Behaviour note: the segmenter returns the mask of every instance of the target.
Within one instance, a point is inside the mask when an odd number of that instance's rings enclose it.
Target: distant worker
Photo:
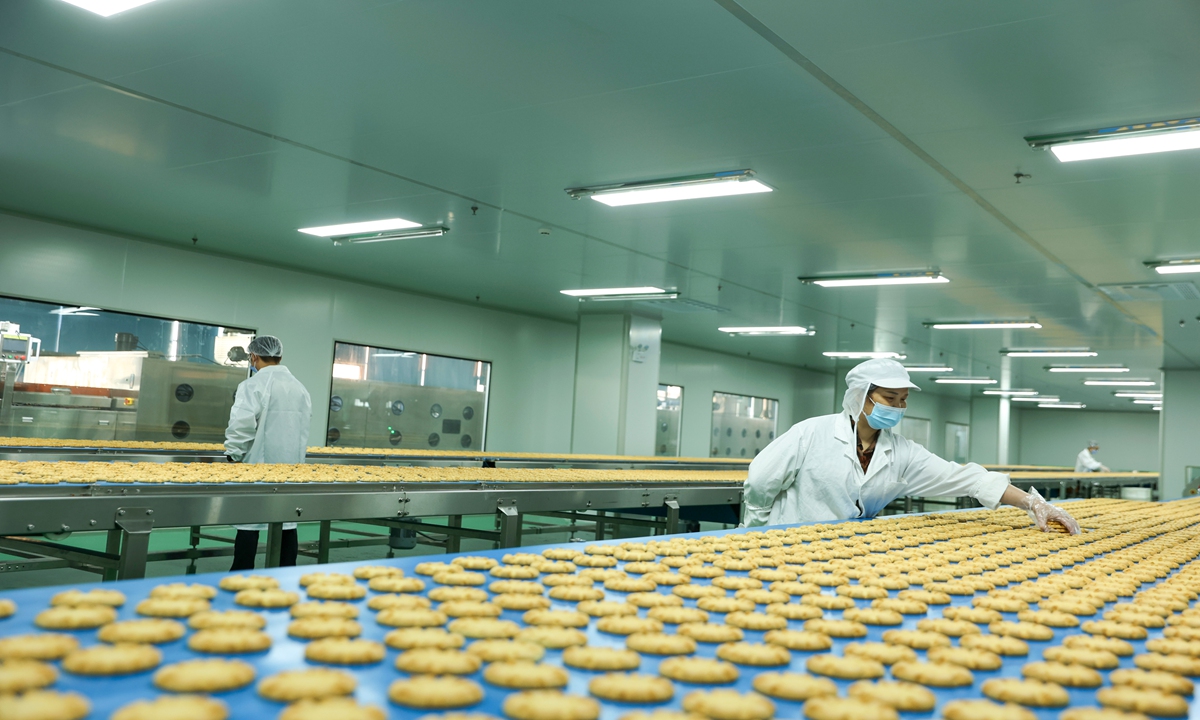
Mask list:
[[[1110,472],[1110,469],[1094,458],[1094,454],[1099,450],[1099,443],[1094,440],[1090,440],[1087,447],[1077,455],[1075,467],[1075,472],[1079,473],[1086,472]]]
[[[1045,501],[1035,489],[1026,493],[1011,485],[1007,475],[988,471],[974,463],[962,465],[939,458],[921,446],[892,431],[904,415],[910,389],[919,389],[910,379],[907,370],[893,359],[872,359],[858,365],[847,374],[842,413],[811,418],[797,424],[770,444],[752,461],[745,484],[744,525],[753,526],[874,517],[895,498],[906,496],[970,496],[992,510],[1002,503],[1026,510],[1041,530],[1046,531],[1051,520],[1073,534],[1079,533],[1078,523],[1064,510]]]
[[[252,370],[250,377],[238,386],[226,434],[225,453],[229,461],[255,464],[278,463],[296,464],[305,462],[311,415],[311,399],[305,387],[282,364],[282,343],[275,336],[263,335],[254,338],[248,345]],[[260,531],[268,528],[266,524],[237,525],[232,571],[253,569],[257,552]],[[284,566],[294,566],[297,560],[298,542],[295,523],[284,523],[279,563]]]

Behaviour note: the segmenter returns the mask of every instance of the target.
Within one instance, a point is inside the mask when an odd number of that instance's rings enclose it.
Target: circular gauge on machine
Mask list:
[[[472,443],[472,437],[469,435],[462,435],[460,439],[460,443],[463,448],[469,448]]]
[[[185,383],[177,386],[174,392],[175,398],[182,403],[188,403],[194,396],[194,388],[189,384]]]
[[[465,420],[470,420],[474,417],[475,411],[471,406],[466,406],[463,411],[462,415]]]
[[[176,439],[182,440],[190,435],[190,425],[184,421],[178,421],[172,426],[171,433]]]
[[[401,415],[405,409],[405,405],[403,401],[399,400],[396,400],[389,403],[390,412],[394,415]]]
[[[439,434],[435,433],[431,433],[428,438],[428,444],[432,447],[436,447],[440,442],[440,438]]]
[[[340,412],[343,406],[343,399],[339,396],[335,395],[330,398],[330,412]]]
[[[393,429],[389,429],[389,434],[388,441],[391,445],[395,446],[399,445],[402,441],[402,433],[398,431]]]
[[[430,411],[430,415],[434,418],[440,418],[443,412],[443,407],[439,404],[436,403],[431,406]]]
[[[332,427],[327,430],[326,444],[331,446],[336,444],[340,439],[340,431],[337,427]]]

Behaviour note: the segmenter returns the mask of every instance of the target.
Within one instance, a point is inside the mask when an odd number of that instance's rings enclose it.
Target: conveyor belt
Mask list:
[[[848,569],[823,565],[820,558],[856,545],[865,552],[851,557],[882,558],[904,546],[937,567],[952,569],[961,566],[961,547],[981,547],[976,541],[986,541],[993,559],[1008,558],[1021,568],[1018,556],[1026,558],[1024,538],[1046,538],[1029,532],[1024,514],[1008,509],[996,512],[976,511],[795,527],[757,528],[759,535],[747,536],[745,530],[678,536],[674,539],[733,557],[733,553],[760,550],[760,539],[781,541],[789,561],[809,563],[796,566],[800,572]],[[1089,567],[1106,568],[1102,577],[1125,576],[1141,591],[1161,584],[1169,570],[1147,560],[1147,575],[1106,565],[1125,551],[1110,545],[1114,540],[1126,542],[1136,551],[1138,536],[1150,543],[1170,532],[1170,547],[1193,555],[1197,544],[1196,503],[1188,501],[1159,504],[1098,500],[1070,503],[1073,511],[1096,535],[1089,545],[1098,547],[1102,554],[1073,563],[1072,575],[1090,580]],[[87,678],[63,672],[53,689],[84,694],[93,702],[91,718],[102,719],[133,700],[158,696],[149,671],[119,678]],[[1028,657],[1005,657],[999,670],[974,672],[974,682],[966,688],[933,689],[938,704],[934,712],[901,714],[911,720],[940,717],[941,708],[954,699],[980,699],[982,683],[995,678],[1020,678],[1022,667],[1067,637],[1082,634],[1078,628],[1058,628],[1050,641],[1030,641]],[[260,679],[284,670],[314,666],[303,659],[305,642],[287,636],[288,612],[262,610],[273,645],[269,652],[238,657],[254,666]],[[409,677],[392,666],[399,651],[389,649],[383,663],[346,668],[358,680],[357,701],[387,707],[389,717],[399,720],[421,718],[429,712],[389,704],[386,688],[394,681]],[[869,626],[867,637],[854,640],[833,638],[831,650],[814,653],[793,651],[790,665],[782,668],[739,665],[740,677],[730,688],[750,693],[755,676],[781,670],[805,672],[807,658],[826,652],[841,656],[850,642],[881,641],[885,627]],[[57,588],[15,591],[5,594],[20,607],[15,617],[0,621],[0,637],[41,631],[31,621],[47,605]],[[349,573],[363,564],[396,566],[412,577],[422,557],[260,571],[278,580],[284,589],[305,593],[298,585],[300,576],[313,571]],[[252,686],[216,696],[233,710],[232,718],[275,718],[284,706],[258,697]],[[119,610],[119,619],[137,618],[134,608],[156,586],[175,579],[159,578],[104,585],[125,593],[128,602]],[[503,717],[502,704],[512,691],[486,683],[478,672],[467,677],[484,687],[484,702],[469,709]],[[378,624],[365,599],[352,603],[359,609],[364,638],[379,641],[391,629]],[[624,637],[599,632],[594,617],[585,630],[589,646],[624,647]],[[587,696],[589,682],[599,674],[568,668],[567,693]],[[184,639],[163,645],[164,664],[204,657],[188,650]],[[665,537],[585,544],[590,546],[636,546],[656,554]],[[1096,690],[1068,688],[1070,708],[1096,705]],[[632,710],[645,707],[603,701],[600,720],[616,720]],[[676,683],[674,698],[653,707],[679,709],[686,694],[710,687]],[[776,718],[802,718],[801,703],[775,699]],[[637,673],[656,675],[662,658],[644,653]],[[215,609],[233,609],[232,592],[221,591],[212,603]],[[718,645],[700,642],[694,655],[713,658]],[[547,650],[543,663],[563,667],[561,650]],[[95,631],[71,632],[83,645],[95,645]],[[569,547],[582,552],[584,544],[523,548],[530,553]],[[1039,720],[1056,720],[1061,708],[1036,710]],[[952,595],[951,607],[971,606],[972,595]],[[900,628],[913,630],[925,616],[906,615]],[[221,575],[199,575],[188,580],[216,586]],[[1065,574],[1043,567],[1035,579],[1040,582]],[[521,612],[504,610],[500,618],[523,624]],[[552,610],[575,610],[575,604],[553,599]],[[763,642],[764,632],[745,630],[746,641]],[[470,553],[503,561],[504,550]],[[625,601],[629,595],[608,589],[606,600]],[[1131,641],[1137,654],[1147,653],[1145,640]],[[834,680],[840,694],[845,696],[851,681]],[[824,610],[825,619],[841,619],[843,610]],[[745,579],[747,571],[729,569],[725,576]],[[1134,668],[1133,657],[1120,657],[1120,668]],[[1110,686],[1110,670],[1101,670],[1105,687]],[[803,629],[803,621],[788,621],[790,629]],[[691,584],[708,585],[713,581],[694,577]],[[727,616],[713,613],[710,622],[721,623]],[[1151,629],[1150,639],[1162,637],[1163,629]],[[939,617],[938,606],[931,606],[927,617]],[[913,538],[915,531],[929,535],[924,542]],[[870,600],[854,600],[856,607],[869,607]],[[430,588],[439,586],[427,576],[423,579]],[[1003,613],[1005,620],[1016,621],[1015,613]],[[907,575],[916,580],[920,571],[913,569]],[[884,546],[905,539],[891,551]],[[918,658],[925,660],[928,652],[917,650]],[[684,606],[695,607],[698,601],[689,599]],[[670,594],[669,587],[659,587],[659,593]],[[824,595],[836,594],[826,586]]]

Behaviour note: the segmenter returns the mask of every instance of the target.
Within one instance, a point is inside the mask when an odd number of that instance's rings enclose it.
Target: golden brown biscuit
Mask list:
[[[626,645],[628,649],[644,653],[656,655],[687,655],[696,651],[696,641],[690,637],[659,633],[634,633],[626,636]]]
[[[928,607],[925,603],[915,600],[906,600],[898,598],[885,598],[872,601],[871,608],[892,610],[907,615],[924,615],[928,611]]]
[[[336,617],[352,619],[356,618],[359,613],[358,607],[349,603],[332,601],[325,602],[306,602],[295,605],[290,608],[290,614],[292,618],[313,617]]]
[[[898,611],[876,608],[851,608],[844,611],[843,616],[845,620],[854,621],[869,625],[895,626],[903,623],[903,617]]]
[[[867,628],[864,624],[849,620],[812,619],[805,622],[804,627],[806,631],[824,634],[831,637],[844,638],[854,638],[867,636]]]
[[[375,641],[342,637],[328,637],[315,640],[305,647],[305,658],[310,661],[330,664],[347,665],[357,665],[381,662],[385,655],[385,648],[383,644]]]
[[[1063,638],[1063,644],[1066,648],[1105,651],[1121,657],[1134,655],[1134,647],[1122,639],[1088,635],[1075,635]]]
[[[785,618],[789,620],[806,620],[819,618],[823,616],[823,610],[816,606],[797,603],[779,603],[767,605],[765,612],[769,615],[773,615]]]
[[[904,712],[926,712],[932,710],[937,702],[933,693],[923,686],[911,683],[880,680],[878,681],[857,681],[848,688],[848,696],[853,699],[881,704]]]
[[[769,699],[753,693],[740,693],[734,690],[719,689],[708,691],[694,691],[684,697],[682,705],[685,710],[698,713],[713,720],[767,720],[774,716],[775,706]]]
[[[445,624],[449,618],[442,612],[433,610],[423,609],[388,608],[380,611],[376,616],[376,623],[392,627],[437,627]],[[498,621],[486,618],[462,618],[454,621],[454,623],[484,622],[490,620],[494,622],[508,622],[506,621]]]
[[[1106,669],[1116,668],[1119,664],[1119,658],[1113,653],[1102,650],[1094,650],[1079,648],[1060,647],[1050,647],[1043,651],[1043,659],[1050,661],[1071,664],[1080,664],[1091,668]]]
[[[811,673],[844,679],[868,679],[882,677],[884,673],[884,666],[879,662],[863,657],[841,657],[830,655],[817,655],[809,658],[806,662],[806,669]]]
[[[358,579],[364,579],[369,580],[376,577],[393,576],[403,576],[403,570],[399,568],[387,566],[358,566],[353,572],[353,576]]]
[[[283,671],[263,679],[259,684],[257,690],[259,695],[267,699],[283,702],[293,702],[304,699],[315,699],[327,697],[347,695],[353,693],[357,685],[354,676],[344,671],[324,668],[313,668],[309,669]]]
[[[993,622],[997,622],[1003,619],[1001,613],[992,609],[981,607],[951,606],[942,608],[942,616],[949,619],[971,622],[976,624],[987,625]]]
[[[332,697],[319,699],[307,699],[291,704],[280,713],[278,720],[326,720],[331,717],[340,720],[386,720],[386,714],[383,709],[376,706],[358,704],[352,697]]]
[[[752,688],[765,695],[781,699],[795,701],[803,701],[817,697],[836,696],[838,692],[837,685],[825,677],[816,677],[801,673],[779,672],[766,672],[755,675]]]
[[[790,652],[785,648],[779,645],[742,642],[731,642],[720,645],[716,652],[717,658],[740,665],[760,666],[769,667],[787,665],[791,660]]]
[[[144,671],[157,666],[161,663],[162,653],[152,645],[124,643],[112,645],[99,645],[73,651],[62,660],[62,669],[68,672],[81,675],[125,675]]]
[[[984,682],[981,689],[985,696],[1003,702],[1013,702],[1023,705],[1037,707],[1063,707],[1070,701],[1067,691],[1059,685],[1030,679],[1020,680],[1013,678],[996,678]]]
[[[1026,622],[1019,622],[1002,621],[989,624],[988,629],[991,634],[1013,637],[1024,640],[1044,641],[1053,639],[1054,633],[1052,628],[1042,625]]]
[[[928,650],[927,655],[930,661],[940,663],[947,663],[961,666],[973,670],[982,670],[987,671],[999,669],[1004,661],[998,654],[985,650],[962,647],[935,647]]]
[[[975,624],[965,620],[955,620],[944,618],[931,618],[918,621],[917,626],[918,630],[922,631],[939,633],[951,637],[960,637],[973,634],[980,634],[981,630]]]
[[[951,643],[950,639],[943,634],[916,630],[888,630],[883,633],[882,638],[887,644],[904,645],[916,649],[926,649],[939,646],[949,647]]]
[[[717,613],[746,612],[752,612],[755,607],[754,603],[746,600],[740,600],[736,598],[709,596],[697,599],[697,607],[702,610]]]
[[[470,680],[455,676],[418,676],[410,679],[397,680],[389,686],[388,695],[391,701],[402,706],[426,709],[444,709],[465,707],[476,704],[482,700],[484,695],[482,687]]]
[[[177,718],[189,720],[225,720],[229,714],[228,709],[224,703],[211,698],[195,695],[182,695],[180,696],[161,696],[152,700],[139,700],[123,706],[111,715],[111,720],[157,720],[161,718]]]
[[[570,675],[562,668],[555,666],[521,660],[514,661],[499,661],[489,664],[483,672],[483,679],[490,684],[502,687],[521,689],[541,689],[560,688],[566,686]]]
[[[125,604],[126,598],[124,594],[119,591],[105,588],[95,588],[87,591],[74,589],[57,593],[52,597],[50,602],[51,606],[78,606],[93,605],[113,607],[119,607]]]
[[[499,565],[499,562],[493,558],[481,556],[460,556],[451,561],[451,564],[459,566],[467,570],[488,570]]]
[[[1147,640],[1146,645],[1146,649],[1152,652],[1163,654],[1170,654],[1187,655],[1192,657],[1196,657],[1200,656],[1200,641],[1194,641],[1179,639],[1161,638]]]
[[[234,598],[235,604],[250,607],[278,608],[289,607],[299,602],[299,595],[293,592],[276,589],[248,589],[237,592]]]
[[[725,684],[735,682],[739,676],[739,672],[733,664],[710,658],[675,656],[663,660],[659,665],[659,674],[677,681],[698,684]]]
[[[634,651],[615,648],[597,647],[573,646],[566,648],[563,652],[563,663],[567,666],[596,671],[609,671],[634,670],[639,667],[641,660],[640,655]]]
[[[945,720],[1037,720],[1037,715],[1025,708],[1012,703],[1001,705],[985,700],[958,700],[947,703],[942,710],[942,715]]]
[[[540,644],[503,639],[487,639],[475,641],[467,647],[467,652],[477,656],[486,662],[526,660],[535,662],[542,659],[545,653],[545,648]],[[564,663],[567,655],[574,648],[569,646],[564,652]]]
[[[178,621],[163,619],[141,619],[112,623],[101,627],[97,635],[100,641],[108,643],[144,643],[156,644],[170,642],[183,637],[186,633],[186,628]]]
[[[856,607],[856,604],[853,599],[845,597],[820,594],[821,595],[806,595],[801,598],[801,603],[807,605],[818,607],[825,610],[835,610],[839,609],[844,610]]]
[[[6,598],[0,598],[0,619],[10,617],[17,612],[17,605],[13,600]]]
[[[726,614],[725,623],[731,626],[748,630],[763,631],[785,629],[789,626],[787,619],[782,617],[754,612],[734,612]],[[821,622],[817,619],[812,622]]]
[[[455,586],[442,586],[431,589],[426,595],[430,600],[443,603],[450,602],[486,602],[489,596],[487,592],[477,587]]]
[[[743,631],[739,628],[727,625],[699,622],[680,624],[677,630],[678,634],[693,638],[698,642],[711,643],[719,643],[734,642],[742,640],[744,636]]]
[[[604,591],[598,588],[573,585],[561,585],[556,587],[552,587],[548,593],[550,598],[571,602],[594,601],[598,601],[603,599],[605,595]]]
[[[551,649],[562,649],[567,647],[587,644],[587,635],[578,629],[553,626],[541,626],[528,628],[520,631],[515,637],[518,641],[535,643]]]
[[[288,625],[288,635],[292,637],[306,639],[330,637],[356,637],[362,634],[362,626],[356,621],[341,617],[304,617],[293,621]],[[383,611],[380,615],[384,613],[393,611]]]
[[[45,634],[11,636],[0,639],[0,659],[21,659],[54,660],[59,659],[78,648],[79,644],[75,637],[64,634]]]
[[[620,602],[598,601],[583,601],[577,607],[578,610],[594,617],[621,616],[636,616],[638,613],[638,607],[626,603]]]
[[[596,629],[605,633],[621,635],[631,635],[637,633],[655,633],[663,631],[663,622],[650,618],[644,618],[628,615],[612,615],[599,618],[596,624]]]
[[[256,673],[252,666],[242,661],[218,659],[185,661],[165,666],[154,673],[153,680],[155,686],[166,691],[185,693],[193,693],[222,692],[247,686],[254,680]]]
[[[194,652],[222,654],[237,654],[261,652],[271,648],[271,638],[265,632],[243,628],[214,628],[196,631],[188,640],[188,648]]]
[[[869,642],[862,643],[851,643],[845,646],[843,653],[847,656],[862,657],[871,659],[886,665],[892,665],[898,662],[914,661],[918,658],[914,650],[903,645]]]
[[[525,594],[499,594],[492,599],[491,604],[497,607],[507,610],[527,611],[534,609],[549,609],[552,604],[550,599],[539,595]]]
[[[1127,686],[1101,688],[1096,694],[1097,701],[1102,705],[1128,711],[1139,712],[1162,717],[1179,717],[1186,716],[1188,712],[1188,702],[1180,696],[1151,689],[1143,689]]]
[[[709,619],[709,614],[701,610],[694,608],[661,606],[651,608],[647,614],[648,618],[659,621],[665,624],[704,623]]]
[[[529,690],[512,694],[504,700],[503,709],[505,715],[513,720],[597,720],[601,707],[593,699],[564,693],[554,690]]]
[[[765,642],[794,650],[810,652],[826,650],[833,646],[830,636],[818,632],[787,630],[775,630],[765,633],[764,638]]]
[[[561,611],[537,609],[524,612],[522,619],[527,625],[538,626],[569,627],[587,627],[590,618],[584,613],[575,611]]]
[[[1196,676],[1200,675],[1200,658],[1182,655],[1163,655],[1154,653],[1135,655],[1134,662],[1136,666],[1145,670],[1155,670],[1175,673],[1181,675]]]
[[[37,660],[21,659],[0,660],[0,695],[18,693],[34,690],[53,684],[57,680],[58,672],[53,666]]]
[[[58,606],[42,611],[35,617],[34,624],[39,627],[49,629],[69,629],[73,630],[93,628],[116,621],[116,612],[111,606],[97,605],[81,605],[79,606]]]
[[[1078,618],[1074,615],[1064,612],[1049,610],[1026,610],[1018,613],[1018,620],[1052,627],[1064,628],[1067,627],[1076,627],[1080,624]]]
[[[76,693],[63,693],[41,690],[33,690],[19,695],[0,695],[0,717],[16,720],[80,720],[89,714],[91,706],[87,699]]]
[[[220,580],[219,587],[224,590],[237,592],[248,589],[271,589],[279,587],[279,582],[274,578],[269,576],[253,575],[239,575],[225,576]]]
[[[1029,651],[1028,645],[1024,641],[1011,637],[985,634],[965,636],[959,640],[961,647],[988,651],[1003,656],[1021,656],[1028,655]]]
[[[419,593],[425,589],[425,582],[417,578],[409,578],[398,576],[390,576],[386,575],[373,578],[368,583],[369,589],[376,592],[393,593]]]
[[[1183,695],[1192,695],[1194,691],[1194,685],[1192,681],[1173,673],[1135,669],[1118,669],[1109,674],[1109,681],[1116,686],[1131,686],[1146,689],[1153,689],[1165,692]]]
[[[477,655],[458,650],[434,648],[416,648],[400,653],[395,662],[395,668],[411,675],[463,675],[475,673],[482,665],[482,659]]]
[[[1081,665],[1073,664],[1069,665],[1058,662],[1034,662],[1025,664],[1021,671],[1025,677],[1052,683],[1056,683],[1065,687],[1097,687],[1102,684],[1103,678],[1095,669]]]
[[[1059,720],[1149,720],[1149,716],[1139,713],[1133,713],[1118,709],[1109,708],[1083,707],[1081,708],[1073,708],[1063,711],[1059,716]]]
[[[939,687],[959,687],[971,685],[974,681],[973,674],[967,668],[949,663],[908,661],[897,663],[891,667],[892,677],[924,685]]]
[[[199,584],[171,583],[154,587],[149,594],[150,597],[189,597],[210,600],[218,594],[218,589],[208,585]]]
[[[444,601],[437,609],[451,618],[464,617],[499,617],[503,610],[500,606],[487,602],[481,602],[469,600]]]
[[[810,720],[856,720],[860,718],[871,718],[875,720],[898,720],[899,716],[894,708],[872,701],[855,698],[819,697],[806,702],[803,707],[804,716]]]
[[[404,650],[416,648],[430,648],[453,649],[462,647],[465,642],[464,636],[456,633],[451,633],[441,628],[415,627],[407,627],[390,631],[384,638],[384,642],[391,647]]]
[[[421,609],[428,609],[432,607],[431,601],[424,596],[396,594],[376,595],[368,600],[367,605],[371,610],[402,609],[406,610]]]
[[[588,691],[593,695],[611,701],[630,703],[656,703],[668,701],[674,696],[674,687],[670,680],[658,676],[619,673],[609,673],[591,680]]]
[[[1108,620],[1083,622],[1081,627],[1083,631],[1091,635],[1134,640],[1147,638],[1147,632],[1145,628],[1137,625],[1126,624]]]

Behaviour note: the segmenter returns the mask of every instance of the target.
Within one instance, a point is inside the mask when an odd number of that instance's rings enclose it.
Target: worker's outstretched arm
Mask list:
[[[1079,523],[1060,507],[1051,504],[1043,498],[1035,488],[1031,487],[1028,493],[1022,491],[1011,485],[1005,490],[1000,503],[1026,510],[1030,516],[1042,531],[1049,531],[1049,522],[1054,522],[1059,524],[1072,534],[1080,534],[1080,528]]]

